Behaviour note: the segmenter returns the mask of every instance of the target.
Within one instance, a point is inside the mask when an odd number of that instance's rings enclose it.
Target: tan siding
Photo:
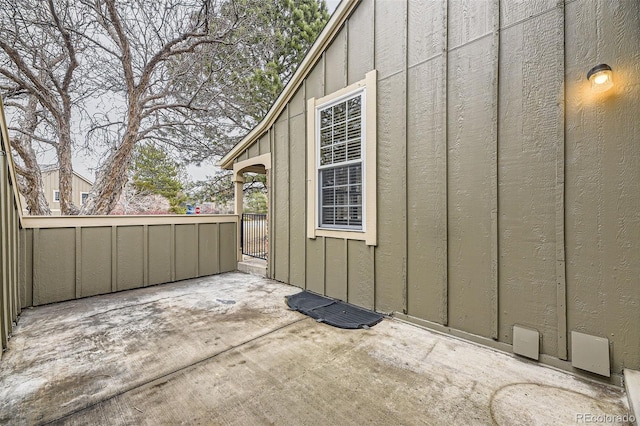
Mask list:
[[[347,44],[348,62],[347,72],[348,74],[348,84],[352,84],[363,79],[366,73],[370,71],[374,68],[374,2],[370,1],[365,1],[358,7],[348,21],[348,46]]]
[[[21,232],[21,244],[24,256],[20,264],[23,277],[21,288],[21,292],[22,300],[21,307],[33,306],[33,230],[29,229],[23,229]]]
[[[117,228],[117,290],[125,290],[139,287],[144,278],[144,250],[141,250],[144,244],[144,226],[124,226]]]
[[[492,335],[491,293],[493,289],[491,269],[491,178],[495,144],[492,140],[491,84],[493,77],[490,58],[486,52],[490,51],[491,38],[483,38],[449,53],[448,133],[448,229],[449,253],[448,264],[449,326],[487,337]]]
[[[175,225],[175,280],[181,280],[191,278],[197,276],[198,250],[199,247],[197,239],[197,225]]]
[[[346,86],[347,84],[346,62],[347,48],[347,29],[343,27],[327,50],[325,55],[326,65],[325,90],[327,94],[334,92]]]
[[[305,99],[307,100],[313,97],[319,98],[325,95],[324,86],[324,61],[322,58],[318,63],[313,69],[310,73],[305,81]]]
[[[493,12],[492,7],[495,0],[458,0],[447,2],[448,12],[448,46],[449,50],[460,47],[480,38],[485,37],[491,33],[493,29]]]
[[[237,269],[236,255],[235,250],[230,250],[236,246],[237,236],[237,225],[234,223],[220,223],[219,226],[220,231],[219,236],[219,258],[220,272],[229,272]]]
[[[46,171],[42,173],[43,185],[43,191],[53,215],[60,215],[60,202],[54,202],[54,191],[59,190],[59,172],[56,168],[55,170]],[[72,182],[72,202],[79,207],[82,205],[82,193],[90,193],[93,185],[73,173]],[[23,207],[27,207],[23,200]]]
[[[441,56],[410,69],[408,85],[408,140],[407,144],[408,158],[407,176],[408,228],[408,314],[440,323],[446,322],[447,258],[446,254],[447,240],[446,158],[447,152],[445,135],[446,105],[443,93],[444,58]]]
[[[275,235],[274,244],[270,245],[270,251],[273,253],[275,261],[275,279],[284,282],[289,282],[289,235],[290,231],[289,210],[289,157],[288,120],[286,119],[287,109],[283,114],[284,118],[279,120],[275,125],[274,156],[274,164],[273,169],[275,192],[275,197],[273,205],[274,211],[274,217]]]
[[[260,155],[265,154],[271,152],[270,143],[268,134],[263,135],[259,140],[259,151]]]
[[[232,216],[167,217],[168,224],[156,225],[143,224],[145,220],[150,223],[156,217],[131,217],[123,216],[111,217],[110,226],[95,226],[87,221],[88,217],[69,217],[40,219],[30,224],[40,227],[27,229],[23,236],[27,248],[33,246],[33,262],[26,256],[22,265],[32,270],[32,283],[27,275],[24,286],[33,288],[33,305],[38,305],[130,289],[223,272],[236,270],[236,236],[237,218]],[[26,306],[30,306],[30,288],[25,288]],[[61,220],[69,225],[61,226]]]
[[[622,367],[640,369],[640,334],[637,329],[640,322],[640,193],[640,128],[637,123],[640,112],[640,3],[624,1],[610,3],[608,7],[596,2],[582,0],[567,5],[566,12],[566,153],[566,216],[568,329],[609,338],[613,347],[612,369],[620,373]],[[608,97],[596,96],[591,93],[585,77],[586,70],[604,61],[613,68],[616,85]],[[594,27],[593,22],[600,22],[600,28]]]
[[[375,28],[375,63],[378,73],[377,127],[378,161],[377,167],[378,211],[378,244],[375,255],[375,308],[383,312],[406,311],[406,188],[406,8],[406,4],[397,2],[376,2]]]
[[[306,246],[305,253],[306,257],[305,268],[305,281],[306,289],[320,294],[324,294],[324,239],[321,237],[314,239],[306,239]],[[325,95],[324,88],[324,58],[320,60],[310,73],[305,81],[305,97],[307,100],[313,97],[318,98]],[[307,176],[311,173],[315,173],[315,170],[307,170]],[[306,170],[306,157],[304,162]]]
[[[501,35],[501,55],[513,59],[501,62],[500,75],[501,96],[500,100],[499,165],[500,185],[499,189],[500,235],[500,336],[501,340],[511,343],[512,325],[517,324],[536,327],[542,335],[542,353],[557,355],[558,343],[556,321],[547,321],[557,316],[555,256],[556,248],[556,202],[555,197],[556,175],[556,146],[564,142],[559,138],[563,124],[560,120],[561,105],[557,105],[558,94],[562,89],[563,69],[555,65],[562,62],[563,51],[557,50],[555,28],[562,28],[561,15],[552,12],[544,14],[504,30]],[[535,54],[545,66],[535,66],[525,59],[528,54]]]
[[[149,271],[149,284],[152,285],[172,281],[171,272],[172,253],[171,246],[171,232],[172,230],[170,225],[156,225],[148,227],[149,249],[149,259],[148,263]]]
[[[74,299],[76,295],[76,228],[61,228],[59,229],[34,229],[33,234],[33,306],[55,302]]]
[[[78,228],[78,232],[81,232],[81,244],[76,255],[81,257],[81,286],[80,297],[84,297],[111,292],[112,274],[111,261],[112,249],[111,245],[112,241],[111,235],[112,231],[112,227],[102,227],[100,228],[88,228],[82,229]]]
[[[306,188],[304,184],[306,176],[306,119],[302,113],[290,119],[290,142],[291,176],[289,180],[290,226],[290,283],[304,289],[305,285],[306,232]]]
[[[308,239],[306,249],[307,260],[306,263],[306,289],[319,294],[324,294],[325,290],[325,264],[324,237],[319,237],[315,239]]]
[[[304,87],[301,87],[295,94],[288,105],[289,105],[289,117],[293,118],[304,113],[306,108],[306,102],[304,90]]]
[[[326,238],[325,241],[326,246],[325,249],[328,255],[326,259],[325,270],[325,284],[326,294],[330,297],[345,301],[347,300],[347,262],[346,241],[341,239],[331,238]]]
[[[199,263],[199,275],[210,275],[219,273],[220,269],[218,255],[219,226],[216,224],[201,224],[199,227]]]
[[[375,250],[373,246],[368,246],[362,241],[349,240],[347,248],[347,259],[348,275],[347,279],[348,285],[348,302],[360,306],[370,309],[374,309],[374,294],[375,272],[374,262],[375,256]]]
[[[634,124],[640,111],[638,3],[630,2],[595,3],[585,0],[570,2],[566,9],[554,0],[515,2],[505,0],[417,1],[400,2],[364,0],[354,11],[301,86],[289,111],[298,111],[301,89],[306,99],[322,97],[360,79],[368,70],[377,69],[378,207],[377,247],[366,246],[363,242],[324,238],[305,239],[303,264],[298,246],[305,203],[298,203],[306,185],[302,178],[303,159],[298,124],[281,115],[271,142],[275,144],[271,259],[277,278],[298,285],[304,264],[305,288],[385,312],[396,311],[500,342],[503,348],[511,344],[514,324],[536,328],[541,334],[543,355],[568,359],[568,330],[608,337],[612,342],[613,371],[619,374],[623,366],[640,367],[640,336],[633,324],[640,323],[638,281],[640,274],[640,194],[632,189],[640,187],[640,136]],[[584,77],[589,68],[604,61],[613,67],[616,86],[612,94],[594,98]]]
[[[250,158],[253,158],[259,156],[260,154],[259,144],[259,140],[255,142],[247,149],[249,159]]]
[[[20,212],[20,198],[16,183],[16,177],[12,157],[6,154],[12,152],[9,144],[3,106],[0,99],[0,352],[7,349],[9,337],[21,311],[25,299],[29,297],[23,289],[23,284],[27,278],[24,272],[24,264],[26,260],[26,248],[23,243]]]

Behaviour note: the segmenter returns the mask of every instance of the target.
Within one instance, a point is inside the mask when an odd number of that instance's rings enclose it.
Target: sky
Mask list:
[[[96,168],[98,159],[92,157],[87,155],[84,156],[79,154],[73,158],[73,167],[76,172],[85,177],[91,181],[95,181]],[[208,175],[212,175],[216,168],[215,161],[211,160],[212,161],[205,162],[200,166],[191,165],[187,166],[187,172],[192,180],[204,180]],[[325,0],[329,13],[332,14],[339,4],[341,0]],[[50,163],[55,162],[55,157],[52,153],[49,157],[39,161],[45,163]]]

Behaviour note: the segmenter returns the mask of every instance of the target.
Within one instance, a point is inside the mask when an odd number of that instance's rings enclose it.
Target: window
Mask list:
[[[88,192],[81,192],[81,205],[84,205],[87,198],[88,198],[89,194]]]
[[[60,191],[58,190],[54,190],[53,193],[53,201],[56,202],[60,202]]]
[[[362,136],[364,90],[359,92],[347,98],[330,105],[317,108],[317,115],[316,119],[320,124],[317,138],[318,154],[319,209],[318,220],[318,227],[332,229],[343,229],[363,230],[363,183],[362,175],[363,169]]]
[[[308,100],[307,117],[308,123],[308,213],[307,229],[308,237],[326,236],[340,238],[365,240],[368,245],[376,245],[376,159],[375,155],[376,147],[375,107],[376,103],[376,72],[372,71],[366,74],[365,79],[320,99],[312,98]]]

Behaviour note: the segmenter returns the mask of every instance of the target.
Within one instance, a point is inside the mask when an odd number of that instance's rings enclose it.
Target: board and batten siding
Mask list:
[[[511,345],[513,324],[536,328],[541,334],[540,352],[549,359],[570,360],[570,330],[608,338],[612,349],[611,371],[619,375],[624,367],[640,369],[640,125],[640,3],[631,1],[543,0],[523,2],[508,0],[362,0],[300,86],[273,126],[243,154],[245,160],[262,151],[268,140],[274,166],[271,172],[270,277],[381,312],[397,313],[463,336],[477,336],[482,342]],[[306,123],[301,117],[307,99],[325,96],[361,79],[372,69],[377,69],[377,223],[377,246],[368,246],[362,241],[327,238],[305,239],[306,181],[313,170],[306,170]],[[599,62],[612,65],[616,87],[604,95],[593,94],[584,75]]]
[[[34,306],[143,287],[232,271],[236,270],[237,215],[168,216],[82,216],[22,218],[25,229],[21,230],[21,243],[25,249],[21,264],[25,273],[20,282],[21,307]]]
[[[3,106],[0,99],[0,359],[7,346],[9,337],[21,311],[19,281],[23,271],[20,267],[20,262],[24,248],[20,243],[19,237],[21,218],[20,212],[21,206],[12,159],[9,153],[11,152]]]

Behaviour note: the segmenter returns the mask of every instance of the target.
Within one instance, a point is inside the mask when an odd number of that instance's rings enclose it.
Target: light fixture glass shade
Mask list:
[[[591,69],[587,74],[587,78],[591,83],[592,90],[597,93],[604,92],[612,88],[614,84],[613,79],[611,67],[605,64],[600,64]]]

